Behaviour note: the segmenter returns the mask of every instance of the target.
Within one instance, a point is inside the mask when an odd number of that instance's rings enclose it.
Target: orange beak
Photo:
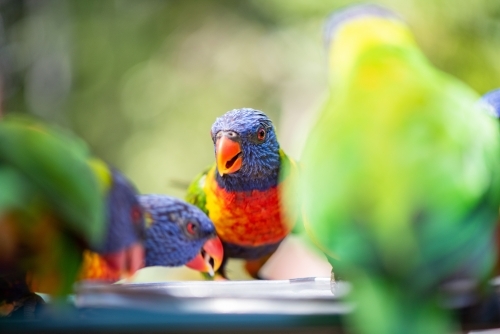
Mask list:
[[[144,248],[142,244],[138,242],[123,250],[115,253],[101,255],[101,256],[113,270],[117,270],[122,277],[127,277],[132,275],[138,270],[144,267],[145,261],[145,252]]]
[[[233,173],[237,171],[241,168],[242,164],[242,154],[241,147],[239,143],[223,135],[216,141],[216,156],[217,168],[220,175],[229,174]]]
[[[210,276],[214,276],[215,272],[219,269],[223,259],[223,247],[219,237],[215,237],[210,239],[204,244],[200,253],[196,255],[197,256],[185,265],[190,268],[202,272],[207,272]]]

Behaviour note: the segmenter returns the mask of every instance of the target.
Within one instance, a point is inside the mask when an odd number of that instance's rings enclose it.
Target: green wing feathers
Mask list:
[[[481,261],[473,261],[471,247],[488,249],[488,239],[492,234],[498,209],[498,180],[500,144],[497,125],[493,119],[475,107],[479,95],[458,80],[434,68],[414,43],[378,40],[377,25],[382,23],[381,31],[406,28],[379,19],[366,20],[364,33],[367,37],[366,45],[360,39],[365,35],[354,34],[344,40],[350,44],[335,46],[338,63],[330,62],[331,66],[343,67],[339,60],[348,59],[348,66],[344,66],[340,77],[332,81],[329,101],[324,108],[319,120],[309,135],[301,161],[302,165],[299,189],[295,191],[311,224],[315,239],[352,267],[391,270],[397,275],[410,275],[429,272],[422,268],[437,267],[420,282],[429,286],[458,270],[459,266],[471,263],[470,272],[483,277],[492,259],[491,255],[483,256]],[[445,265],[445,254],[454,254]],[[364,24],[361,19],[352,25]]]
[[[30,187],[39,193],[47,203],[57,214],[68,229],[79,235],[91,245],[102,241],[104,230],[104,204],[99,188],[98,181],[87,163],[88,152],[82,142],[78,141],[67,135],[34,122],[30,123],[26,120],[19,121],[15,119],[11,120],[7,118],[0,123],[0,165],[4,170],[9,169],[12,174],[14,170],[18,175],[17,179],[23,178],[25,186],[17,189],[23,189]]]
[[[212,166],[208,166],[204,171],[197,175],[191,184],[189,185],[185,200],[188,202],[196,206],[202,210],[205,214],[209,214],[206,208],[206,195],[204,191],[204,188],[207,176]]]

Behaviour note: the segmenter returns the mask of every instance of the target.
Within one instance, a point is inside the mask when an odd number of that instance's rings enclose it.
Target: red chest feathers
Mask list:
[[[218,187],[216,182],[206,182],[205,189],[207,202],[206,207],[220,237],[224,241],[241,245],[250,246],[258,246],[277,242],[284,238],[292,228],[292,224],[287,220],[281,208],[281,200],[279,190],[280,186],[274,187],[265,191],[228,192]]]

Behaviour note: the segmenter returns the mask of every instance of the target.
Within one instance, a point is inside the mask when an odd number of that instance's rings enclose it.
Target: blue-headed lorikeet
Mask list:
[[[84,251],[82,267],[79,276],[92,277],[97,275],[103,279],[109,277],[117,281],[121,277],[128,277],[144,266],[145,258],[144,243],[145,229],[144,212],[137,198],[138,193],[134,185],[121,173],[113,167],[97,159],[91,159],[91,164],[94,170],[100,177],[103,192],[106,205],[106,229],[104,242],[97,247],[92,247]],[[37,291],[44,292],[45,288],[36,281],[31,288]]]
[[[301,171],[295,195],[303,208],[305,229],[310,238],[328,257],[335,271],[354,284],[351,297],[358,305],[350,320],[357,333],[442,333],[453,331],[453,322],[448,314],[439,307],[439,287],[445,282],[467,279],[481,286],[490,275],[494,262],[494,231],[499,205],[499,139],[498,127],[490,116],[479,111],[476,102],[479,96],[462,82],[438,70],[428,61],[415,42],[408,26],[396,15],[384,8],[372,5],[361,5],[347,8],[334,14],[328,21],[326,31],[330,79],[330,97],[308,137],[301,159]]]
[[[187,201],[194,204],[203,210],[213,222],[224,247],[224,260],[219,272],[225,278],[224,266],[227,258],[241,258],[246,260],[246,269],[251,276],[257,278],[259,269],[276,250],[281,242],[293,227],[293,219],[285,213],[282,206],[281,191],[282,183],[288,179],[293,163],[280,148],[272,122],[262,111],[248,108],[230,110],[215,121],[211,129],[211,135],[215,150],[216,163],[195,178],[190,186],[186,197]]]
[[[0,195],[0,213],[7,218],[13,212],[26,212],[30,214],[25,217],[8,218],[9,224],[0,224],[7,231],[2,236],[7,246],[3,249],[1,258],[14,263],[13,268],[4,270],[5,291],[10,290],[9,295],[13,291],[12,286],[27,285],[18,291],[27,290],[58,294],[68,292],[78,270],[65,263],[60,263],[56,256],[60,256],[62,260],[69,258],[72,265],[79,267],[83,250],[87,249],[100,252],[109,265],[118,270],[133,272],[143,266],[144,256],[142,241],[144,230],[144,221],[140,205],[136,197],[137,192],[131,183],[115,169],[90,155],[87,147],[80,139],[58,128],[48,126],[27,118],[8,118],[0,123],[3,144],[0,151],[1,167],[10,172],[5,174],[5,184],[8,185]],[[72,257],[70,251],[64,249],[55,242],[53,246],[49,246],[53,241],[50,231],[61,228],[59,219],[64,219],[63,223],[73,224],[77,228],[94,233],[89,235],[93,240],[86,235],[75,238],[69,248],[79,252],[78,256]],[[53,264],[39,244],[36,249],[41,254],[35,252],[33,256],[46,256],[50,260],[35,262],[41,268],[16,264],[20,259],[26,262],[25,245],[28,241],[36,244],[44,242],[48,250],[57,254],[52,254]],[[61,272],[46,263],[61,266],[63,274],[67,271],[73,276],[61,282]],[[84,192],[95,188],[99,191],[90,200]],[[18,174],[27,175],[28,179],[23,182],[15,182]],[[41,229],[39,240],[31,240],[34,236],[32,230]],[[43,215],[58,216],[53,222],[43,220]],[[49,224],[49,229],[38,220]],[[91,214],[99,218],[98,224]],[[68,182],[69,177],[77,179]],[[29,275],[24,282],[26,271]],[[64,257],[59,253],[69,253]],[[12,269],[15,273],[7,275]]]
[[[137,198],[138,192],[134,185],[122,174],[115,168],[108,165],[99,160],[93,159],[92,164],[94,168],[104,181],[104,195],[106,203],[106,218],[107,226],[105,240],[100,246],[91,250],[99,254],[113,269],[117,270],[123,275],[129,275],[133,273],[144,266],[144,251],[143,242],[145,230],[143,210]]]
[[[144,244],[145,248],[145,266],[162,266],[173,267],[185,265],[190,268],[213,275],[221,264],[223,255],[222,245],[216,234],[214,225],[206,215],[198,208],[179,199],[170,196],[150,194],[137,196],[145,214],[146,228]],[[85,257],[80,279],[116,281],[121,278],[120,273],[112,269],[97,254],[88,252]]]
[[[80,144],[68,138],[63,141],[61,136],[37,124],[25,121],[4,119],[0,123],[0,205],[0,301],[4,314],[9,314],[19,305],[19,301],[30,297],[30,292],[26,285],[25,276],[28,271],[40,279],[49,279],[51,292],[58,295],[69,292],[78,271],[83,249],[87,247],[97,247],[102,241],[105,232],[104,209],[99,182],[89,164],[82,154]]]

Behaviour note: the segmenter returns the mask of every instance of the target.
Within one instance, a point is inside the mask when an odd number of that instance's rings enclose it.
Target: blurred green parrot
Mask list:
[[[18,306],[20,300],[31,297],[26,285],[25,278],[27,272],[42,280],[51,282],[50,292],[59,295],[69,292],[78,272],[84,247],[99,247],[103,239],[105,231],[104,201],[102,199],[99,181],[82,151],[83,147],[80,142],[75,142],[62,137],[60,133],[53,133],[35,123],[20,119],[12,120],[5,118],[0,123],[0,206],[0,304],[3,314],[8,314]]]
[[[50,127],[28,118],[8,118],[0,123],[0,184],[6,184],[0,191],[0,300],[5,309],[3,313],[8,314],[13,308],[22,306],[25,296],[33,299],[33,291],[62,295],[69,292],[79,270],[84,249],[99,252],[110,266],[120,272],[133,272],[144,266],[144,249],[142,242],[144,235],[144,218],[135,187],[119,172],[105,163],[91,156],[85,143],[78,138],[55,127]]]
[[[302,206],[305,231],[313,243],[326,254],[336,275],[353,283],[351,297],[357,306],[349,321],[356,333],[446,333],[455,329],[452,317],[439,306],[440,297],[438,290],[445,283],[465,279],[475,283],[479,290],[490,276],[495,258],[494,232],[499,205],[500,138],[495,120],[476,106],[479,96],[463,83],[433,67],[418,47],[407,25],[396,15],[383,7],[372,5],[357,5],[334,13],[327,22],[325,32],[328,52],[330,96],[308,137],[301,159],[301,173],[298,182],[288,189],[289,206]]]

